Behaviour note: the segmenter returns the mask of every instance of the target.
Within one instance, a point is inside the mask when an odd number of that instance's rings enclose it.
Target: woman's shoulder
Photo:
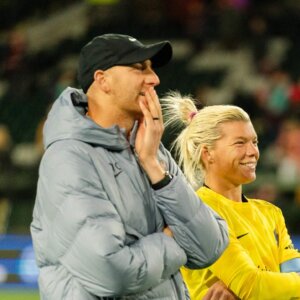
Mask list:
[[[260,209],[272,210],[273,211],[279,212],[282,210],[274,204],[266,200],[254,198],[247,198],[247,199],[251,205],[258,207]]]

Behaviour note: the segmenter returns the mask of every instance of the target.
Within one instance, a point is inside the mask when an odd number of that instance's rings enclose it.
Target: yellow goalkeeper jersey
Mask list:
[[[202,187],[196,192],[201,199],[227,221],[230,235],[230,241],[229,245],[220,258],[212,265],[206,269],[196,270],[191,270],[186,268],[182,268],[181,272],[191,295],[191,300],[201,300],[210,286],[218,280],[222,280],[240,299],[267,300],[289,300],[300,299],[300,276],[295,273],[280,273],[280,264],[288,260],[300,257],[300,253],[295,249],[286,228],[284,218],[280,209],[272,204],[266,201],[254,199],[247,199],[247,202],[236,202],[228,199],[206,187]]]

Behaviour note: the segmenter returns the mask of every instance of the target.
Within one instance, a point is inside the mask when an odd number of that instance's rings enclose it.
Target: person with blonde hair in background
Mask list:
[[[182,97],[178,92],[170,92],[162,101],[166,119],[166,125],[175,124],[180,121],[186,125],[174,142],[173,146],[178,156],[179,164],[187,178],[197,190],[197,195],[227,221],[230,234],[230,242],[227,248],[216,262],[207,268],[199,270],[190,270],[182,267],[182,274],[190,292],[192,300],[225,299],[251,299],[255,300],[280,299],[300,299],[300,254],[294,247],[285,224],[284,218],[280,209],[267,201],[256,199],[250,199],[243,194],[242,185],[254,181],[256,177],[256,167],[259,157],[258,138],[249,116],[244,110],[239,107],[231,105],[217,105],[207,106],[197,110],[194,99],[188,96]]]

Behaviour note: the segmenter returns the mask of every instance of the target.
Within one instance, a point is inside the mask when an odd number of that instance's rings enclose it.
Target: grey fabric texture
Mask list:
[[[87,102],[86,96],[81,90],[67,88],[54,103],[44,127],[45,152],[40,165],[36,199],[31,226],[31,231],[37,263],[40,271],[39,278],[40,295],[42,300],[47,300],[146,299],[189,299],[188,293],[180,275],[179,268],[184,265],[193,268],[206,267],[215,261],[226,247],[228,242],[227,229],[225,222],[201,201],[189,185],[168,151],[161,144],[159,158],[174,176],[171,182],[162,189],[155,191],[151,188],[148,178],[139,165],[133,150],[134,133],[130,142],[125,138],[123,130],[116,126],[106,129],[102,128],[86,116],[84,106]],[[174,233],[174,238],[169,237],[162,232],[167,223]]]

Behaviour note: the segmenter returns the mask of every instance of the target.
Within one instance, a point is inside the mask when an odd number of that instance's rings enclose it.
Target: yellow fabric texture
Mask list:
[[[248,201],[243,203],[232,201],[213,191],[206,187],[202,187],[196,192],[201,199],[227,221],[230,235],[230,241],[229,245],[220,258],[211,266],[205,269],[199,270],[190,270],[183,267],[181,271],[191,295],[191,300],[200,300],[207,292],[210,286],[216,281],[221,280],[241,299],[266,300],[271,300],[300,299],[300,276],[295,273],[280,273],[280,264],[290,259],[300,257],[300,253],[295,249],[286,228],[284,218],[280,209],[274,205],[266,201],[254,199],[247,199]]]

